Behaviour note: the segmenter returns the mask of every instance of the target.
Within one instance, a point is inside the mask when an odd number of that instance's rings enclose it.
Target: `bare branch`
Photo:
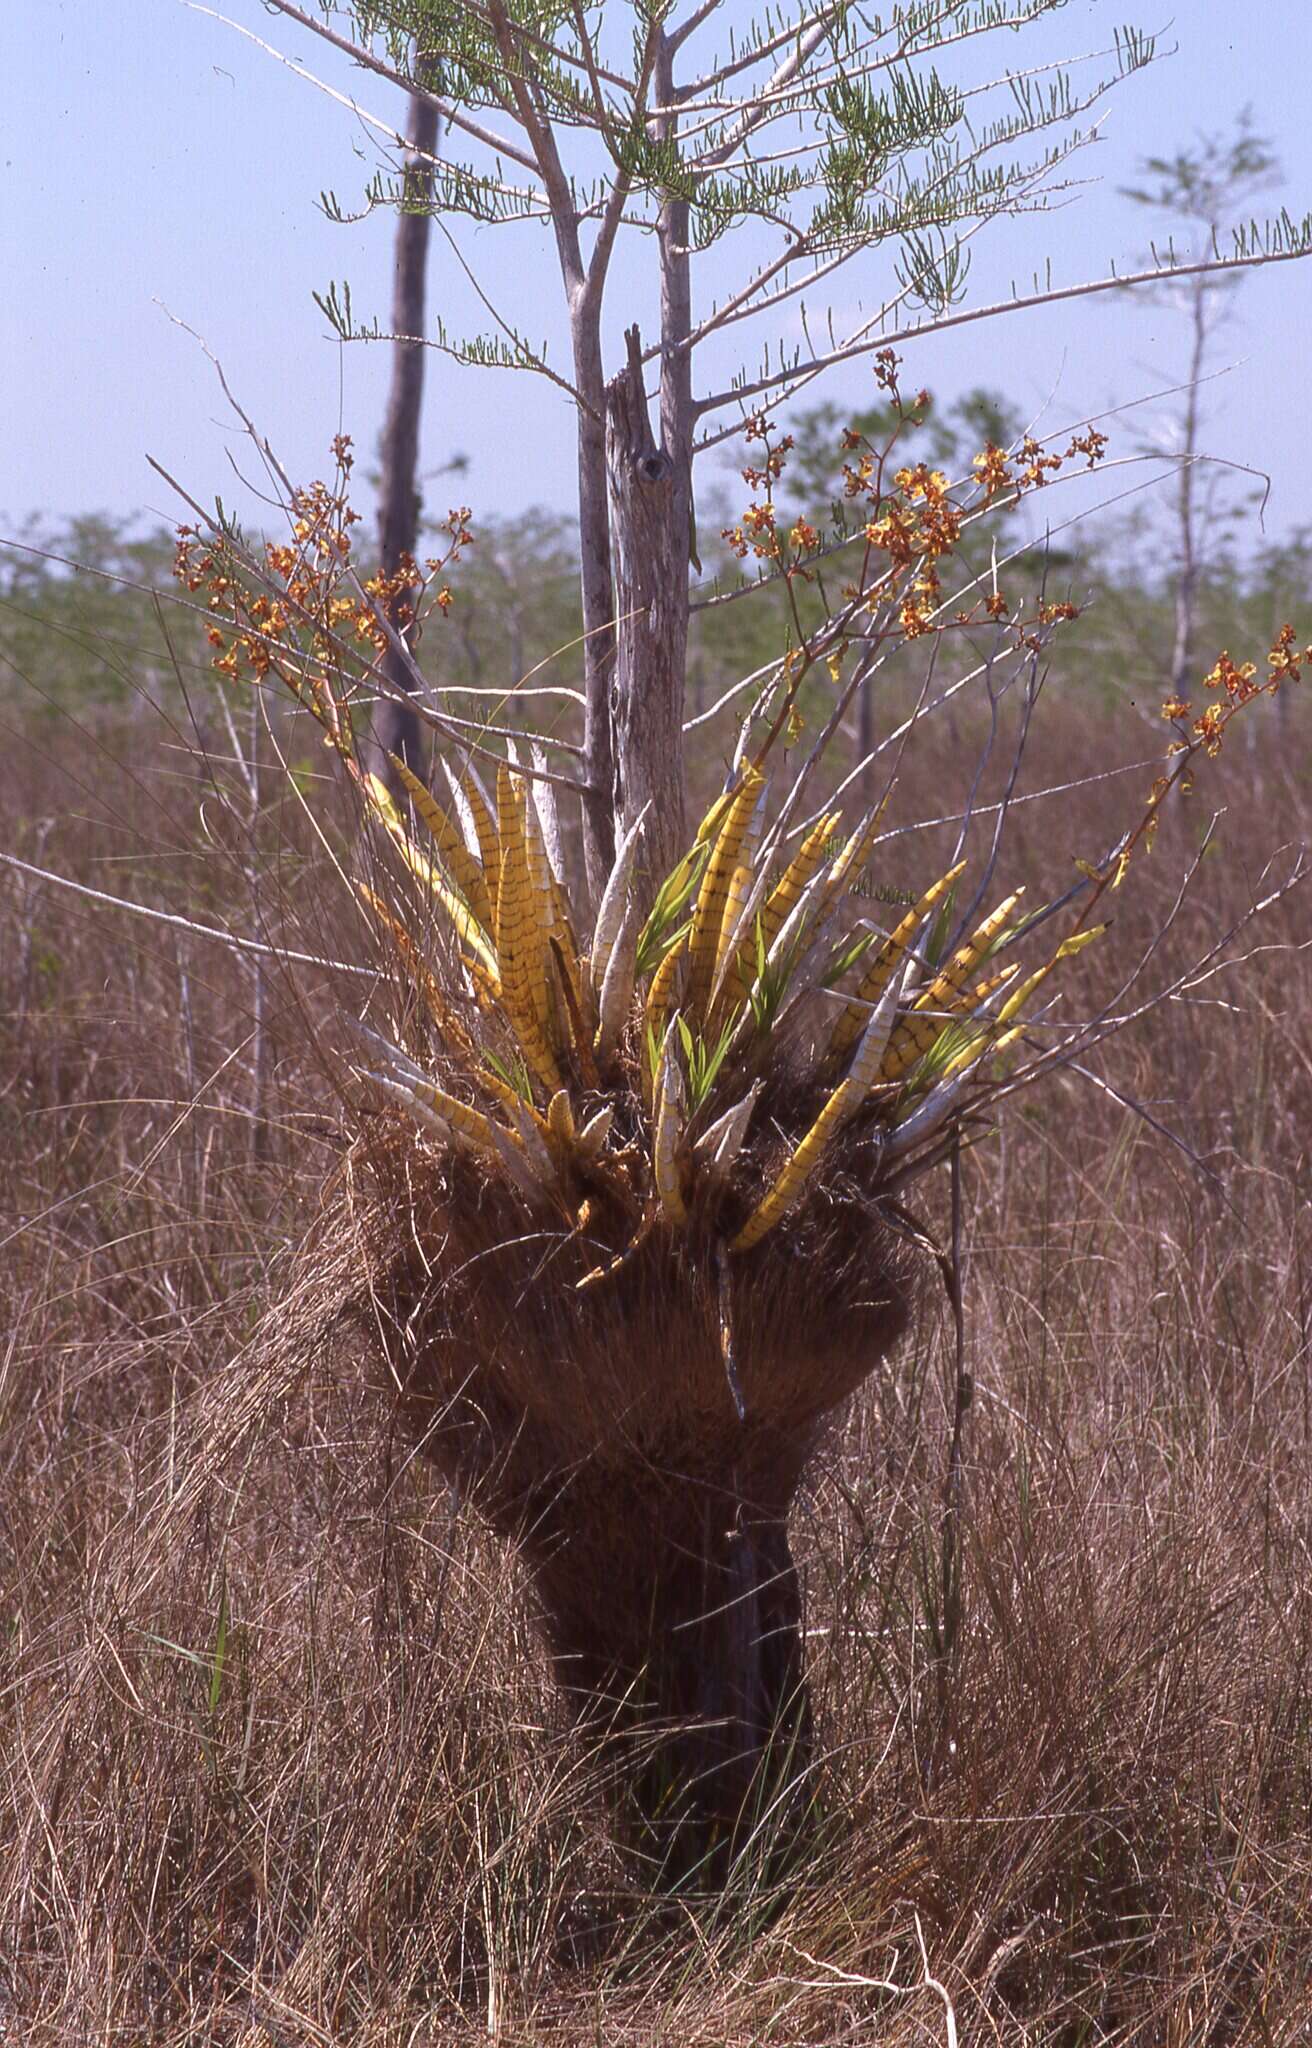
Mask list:
[[[100,904],[127,911],[136,916],[184,931],[190,935],[214,939],[232,950],[255,956],[314,967],[376,981],[377,970],[251,940],[183,916],[114,896],[55,872],[35,866],[1,849],[0,861],[28,875]]]
[[[579,245],[577,213],[551,124],[534,104],[527,81],[512,56],[513,39],[506,11],[500,0],[494,0],[488,14],[507,70],[508,80],[517,116],[532,146],[538,172],[547,191],[562,272],[568,292],[581,290],[586,278]]]
[[[613,159],[618,164],[619,160],[616,131],[602,92],[597,60],[581,0],[572,0],[571,12],[582,52],[597,119],[598,131],[602,136]]]
[[[340,91],[245,26],[202,4],[200,0],[182,0],[190,10],[217,20],[251,42],[264,53],[331,100],[347,109],[366,126],[406,155],[439,166],[442,158],[424,151],[390,123],[372,114],[350,95]],[[544,198],[537,191],[510,185],[495,179],[488,179],[488,183],[507,196],[531,203]],[[440,111],[445,103],[433,94],[419,89],[417,96]],[[515,158],[528,170],[535,170],[531,157],[521,155]],[[514,156],[514,151],[497,143],[498,149]]]
[[[687,103],[693,102],[698,94],[711,91],[732,77],[764,61],[790,42],[809,35],[818,28],[822,33],[844,12],[846,0],[834,0],[834,4],[827,5],[809,16],[804,14],[794,23],[711,72],[690,83],[682,92],[681,99]]]
[[[622,170],[606,197],[588,269],[585,291],[589,302],[598,301],[603,288],[616,235],[624,216],[624,209],[632,189],[632,177]],[[640,118],[644,110],[653,74],[660,33],[658,20],[654,19],[648,25],[640,74],[634,93],[634,118]]]
[[[868,337],[872,327],[883,322],[897,307],[905,305],[914,295],[914,279],[902,286],[897,293],[884,300],[878,312],[855,332],[854,338],[844,345],[855,353],[861,352],[854,344],[857,337]],[[701,454],[742,432],[743,420],[738,420],[731,425],[701,436],[695,443],[694,454]],[[820,376],[829,365],[827,360],[817,359],[814,367],[807,371],[800,370],[787,396],[792,397],[809,382]],[[956,246],[963,249],[985,227],[986,221],[980,218],[956,237]],[[698,406],[698,417],[719,404],[719,400],[704,400]],[[694,342],[715,329],[715,316],[712,316]],[[872,339],[868,345],[870,349],[883,345],[882,340]],[[748,308],[751,315],[767,308]]]
[[[698,416],[770,390],[781,390],[806,377],[880,348],[922,339],[930,335],[1013,312],[1031,310],[1107,292],[1160,283],[1174,278],[1208,274],[1230,274],[1280,262],[1302,260],[1312,253],[1312,247],[1296,247],[1173,266],[1163,266],[1044,291],[946,315],[910,327],[889,330],[701,400],[697,406]]]
[[[744,112],[722,144],[696,159],[698,169],[712,169],[722,166],[753,130],[766,118],[770,99],[789,85],[805,67],[827,33],[834,10],[830,9],[806,32],[799,35],[796,47],[779,65],[762,91],[757,104]]]
[[[858,68],[860,57],[891,33],[891,29],[875,29],[857,46],[852,63],[841,66],[841,76],[867,75],[873,70],[888,69],[912,56],[941,51],[990,33],[1001,26],[1018,26],[1022,23],[975,22],[952,34],[929,37],[930,29],[959,9],[959,0],[944,0],[936,16],[923,15],[917,26],[924,40],[917,51],[915,36],[905,38],[884,56]],[[748,108],[769,89],[735,100],[717,101],[707,96],[699,102],[695,95],[713,93],[716,87],[774,53],[803,29],[805,18],[687,87],[682,103],[685,113],[697,113],[709,108],[719,117]],[[838,6],[827,11],[831,19],[842,10]],[[1062,0],[1047,0],[1049,8],[1062,4]]]
[[[532,172],[539,171],[534,158],[519,148],[516,144],[477,123],[440,95],[432,93],[360,45],[332,30],[327,23],[294,4],[294,0],[269,0],[272,6],[364,67],[391,81],[408,93],[418,92],[434,106],[443,122]],[[185,5],[224,23],[252,41],[289,68],[310,79],[310,75],[248,29],[195,0],[184,0]]]
[[[669,48],[672,56],[682,45],[718,8],[722,4],[722,0],[702,0],[702,4],[681,24],[668,34]]]
[[[590,78],[608,83],[627,94],[634,92],[634,81],[601,65],[594,56],[581,56],[561,45],[550,41],[534,31],[521,21],[511,20],[509,25],[516,40],[568,68],[587,73]],[[487,6],[469,7],[470,11],[491,28],[493,19]],[[591,43],[585,32],[582,40]]]

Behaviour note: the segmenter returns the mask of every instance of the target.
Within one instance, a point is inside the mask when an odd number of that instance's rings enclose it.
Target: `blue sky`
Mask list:
[[[343,348],[329,333],[311,293],[347,277],[357,313],[387,315],[391,219],[382,212],[352,228],[332,226],[317,205],[324,187],[355,203],[378,157],[367,129],[225,25],[179,0],[45,0],[5,9],[0,34],[8,116],[0,154],[0,218],[7,258],[0,327],[5,413],[0,532],[34,511],[59,517],[92,511],[173,518],[177,509],[145,461],[153,453],[201,499],[219,493],[253,511],[229,458],[247,466],[210,367],[183,320],[220,356],[233,388],[296,476],[320,473],[332,434],[347,428],[367,461],[377,438],[387,367],[382,348]],[[1185,0],[1171,22],[1130,1],[1075,0],[1034,35],[1036,55],[1102,48],[1126,12],[1179,50],[1111,96],[1103,140],[1080,160],[1080,175],[1097,181],[1058,214],[995,229],[970,282],[973,297],[1021,286],[1049,259],[1054,284],[1100,275],[1143,249],[1147,222],[1115,189],[1133,175],[1137,158],[1227,130],[1245,102],[1282,157],[1287,180],[1273,198],[1299,216],[1312,206],[1312,130],[1305,104],[1312,59],[1312,10],[1305,0],[1251,0],[1242,8]],[[996,386],[1054,427],[1176,380],[1184,357],[1183,323],[1164,308],[1107,297],[928,338],[908,349],[908,376],[946,398],[977,382]],[[1312,262],[1271,268],[1246,282],[1219,359],[1241,365],[1208,390],[1208,448],[1271,473],[1270,534],[1312,521],[1312,411],[1307,403]],[[471,458],[466,476],[430,485],[433,510],[459,497],[485,515],[541,502],[568,509],[574,474],[567,404],[542,382],[430,358],[423,461],[433,469],[457,448]],[[560,351],[555,263],[544,231],[515,229],[465,237],[489,290]],[[402,100],[385,81],[362,77],[253,0],[227,0],[226,11],[386,119],[401,119]],[[432,301],[458,331],[470,324],[468,290],[446,248],[434,249]],[[839,314],[888,278],[883,256],[838,284]],[[855,406],[870,392],[869,369],[837,372],[825,394]],[[619,270],[615,331],[646,293],[638,267]],[[991,69],[1020,60],[1018,38],[995,42]]]

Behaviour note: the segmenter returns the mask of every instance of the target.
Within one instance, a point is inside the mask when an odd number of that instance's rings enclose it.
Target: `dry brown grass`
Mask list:
[[[291,1249],[316,1226],[335,1153],[322,976],[269,980],[263,1061],[252,1058],[252,969],[216,948],[11,878],[0,883],[0,1128],[4,1135],[0,1611],[4,1628],[0,2039],[36,2043],[233,2041],[257,2018],[279,2042],[945,2043],[1142,2044],[1301,2043],[1312,2027],[1312,1503],[1307,1136],[1312,1095],[1308,908],[1296,892],[1248,943],[1272,946],[1116,1043],[1101,1070],[1187,1137],[1220,1179],[1217,1191],[1133,1114],[1073,1076],[1053,1079],[968,1164],[970,1410],[965,1466],[964,1619],[949,1667],[934,1656],[952,1358],[938,1306],[858,1397],[814,1466],[797,1523],[820,1721],[822,1830],[789,1900],[654,1902],[609,1829],[597,1771],[556,1700],[516,1562],[424,1464],[343,1343],[307,1360],[290,1398],[262,1370],[286,1324]],[[115,742],[141,781],[73,743],[13,757],[2,792],[8,844],[23,854],[45,812],[47,864],[209,919],[239,898],[246,844],[211,803],[212,842],[196,841],[194,798],[136,732]],[[1168,948],[1182,962],[1246,895],[1250,866],[1309,822],[1288,754],[1273,747],[1226,762],[1232,822]],[[1151,934],[1205,813],[1180,805],[1110,938],[1079,970],[1092,994]],[[1008,880],[1106,841],[1104,787],[1016,813]],[[1050,712],[1030,780],[1060,781],[1085,748],[1075,714]],[[305,836],[292,810],[263,826],[295,899]],[[301,934],[338,955],[357,939],[325,894]]]

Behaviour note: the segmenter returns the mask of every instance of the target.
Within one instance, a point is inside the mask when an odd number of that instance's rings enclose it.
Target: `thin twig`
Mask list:
[[[250,940],[180,915],[132,902],[98,890],[53,871],[35,866],[0,849],[0,861],[24,873],[83,897],[186,932],[192,935],[213,939],[236,951],[293,964],[305,965],[372,980],[378,979],[374,969]]]

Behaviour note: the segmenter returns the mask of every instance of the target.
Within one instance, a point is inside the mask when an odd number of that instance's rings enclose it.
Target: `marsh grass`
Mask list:
[[[415,1453],[387,1397],[363,1384],[349,1334],[287,1365],[287,1293],[340,1152],[330,1079],[331,977],[269,965],[259,994],[252,960],[11,875],[0,881],[0,1133],[3,1139],[0,1601],[4,1778],[0,2039],[28,2042],[275,2042],[780,2043],[1290,2044],[1312,2027],[1312,1503],[1307,1129],[1312,1128],[1312,951],[1297,891],[1244,944],[1251,956],[1121,1038],[1106,1077],[1189,1140],[1213,1182],[1120,1102],[1070,1073],[1055,1076],[966,1159],[969,1406],[962,1473],[961,1624],[944,1643],[941,1536],[954,1381],[950,1321],[938,1298],[829,1434],[794,1518],[818,1711],[820,1827],[786,1895],[657,1898],[608,1823],[602,1769],[559,1708],[517,1560]],[[257,799],[221,764],[198,834],[194,763],[161,750],[143,715],[90,763],[84,737],[50,740],[0,771],[12,850],[99,887],[355,962],[362,936],[337,895],[303,890],[309,827],[279,780]],[[1149,942],[1215,801],[1232,805],[1201,887],[1164,947],[1181,964],[1246,900],[1269,848],[1308,831],[1291,752],[1268,736],[1226,761],[1206,793],[1174,806],[1095,967],[1074,963],[1071,988],[1094,990]],[[1010,860],[1040,873],[1107,836],[1099,788],[1015,811]],[[1026,762],[1033,786],[1064,781],[1086,735],[1081,712],[1063,705]],[[277,848],[278,893],[251,901],[252,847]],[[943,1195],[926,1192],[926,1221],[944,1229]],[[930,772],[903,797],[935,805]]]

